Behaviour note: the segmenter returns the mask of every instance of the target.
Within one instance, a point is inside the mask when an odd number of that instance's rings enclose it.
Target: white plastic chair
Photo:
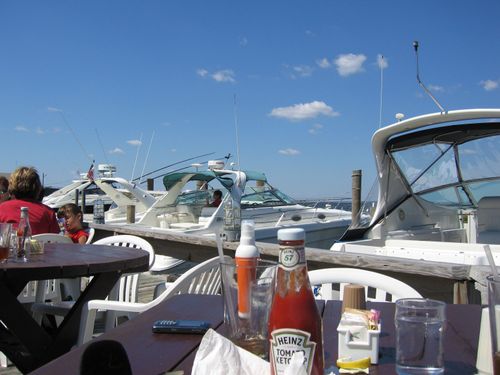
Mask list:
[[[343,291],[345,284],[351,283],[361,285],[365,287],[365,296],[367,301],[393,302],[402,298],[420,298],[423,296],[410,286],[392,277],[371,271],[353,268],[329,268],[309,271],[309,277],[311,285],[320,287],[316,294],[316,299],[336,299],[332,284],[339,284],[339,299],[343,299]],[[369,293],[369,289],[375,289],[375,298]]]
[[[85,343],[91,339],[94,331],[94,324],[97,311],[114,311],[122,314],[127,313],[132,317],[153,307],[175,295],[182,294],[203,294],[207,295],[220,294],[221,287],[220,268],[220,257],[215,257],[197,265],[187,271],[168,287],[165,291],[152,301],[148,303],[137,303],[102,300],[90,300],[83,309],[78,341],[78,345]],[[224,257],[229,261],[230,257]]]
[[[139,282],[139,273],[133,274],[124,274],[110,293],[108,298],[122,302],[128,302],[133,303],[137,301],[138,288]],[[105,245],[118,246],[141,249],[149,252],[149,268],[154,263],[155,257],[154,251],[152,245],[147,241],[139,237],[130,235],[117,235],[101,239],[93,243],[93,245]],[[34,312],[61,317],[65,316],[69,312],[75,301],[63,301],[54,303],[36,303],[31,307]],[[108,314],[106,317],[106,327],[114,325],[114,321],[119,317],[115,314]]]

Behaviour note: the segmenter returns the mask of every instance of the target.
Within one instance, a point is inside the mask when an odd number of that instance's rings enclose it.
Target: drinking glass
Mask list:
[[[396,301],[395,325],[396,327],[396,369],[398,374],[444,374],[443,348],[443,337],[445,326],[445,302],[421,298],[408,298]]]
[[[488,284],[488,290],[489,312],[491,335],[492,354],[493,362],[493,375],[500,375],[500,349],[499,345],[500,333],[500,278],[493,276],[487,276]]]
[[[12,225],[11,223],[0,223],[0,263],[2,263],[6,262],[9,256]]]
[[[255,266],[237,264],[233,261],[221,264],[224,301],[224,322],[228,331],[228,338],[237,345],[263,358],[267,358],[269,354],[267,328],[274,287],[277,262],[258,259]],[[246,278],[238,280],[238,275],[247,274],[251,268],[252,280]],[[244,308],[237,302],[243,299],[248,301]]]

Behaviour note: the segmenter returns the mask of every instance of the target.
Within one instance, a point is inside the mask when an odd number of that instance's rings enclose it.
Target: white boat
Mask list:
[[[109,208],[113,202],[94,182],[93,179],[89,178],[87,173],[81,173],[79,179],[71,181],[72,183],[58,190],[43,198],[42,202],[52,208],[57,209],[68,203],[73,203],[77,202],[80,206],[83,192],[85,192],[85,206],[84,213],[93,213],[93,206],[96,199],[102,199],[105,209]],[[116,167],[108,164],[100,164],[98,167],[98,173],[99,177],[112,177],[116,171]]]
[[[168,193],[156,201],[137,222],[136,225],[158,228],[162,231],[209,235],[222,230],[229,202],[240,207],[241,219],[253,219],[256,226],[256,240],[266,242],[276,242],[277,230],[286,227],[300,227],[306,230],[307,245],[310,246],[328,249],[334,241],[340,237],[351,223],[351,212],[332,208],[314,208],[298,204],[291,198],[269,184],[265,175],[260,172],[223,169],[223,162],[212,160],[209,164],[210,169],[205,171],[197,170],[171,173],[164,176],[163,181]],[[212,199],[213,192],[217,189],[223,191],[223,201],[219,207],[207,207],[207,203]],[[106,219],[108,224],[114,224]]]
[[[500,263],[500,109],[470,109],[429,114],[400,121],[376,131],[372,139],[372,147],[377,168],[378,188],[377,204],[372,213],[371,221],[357,228],[348,230],[341,240],[332,246],[330,250],[441,262],[476,265],[489,265],[483,244],[489,244],[496,263]]]

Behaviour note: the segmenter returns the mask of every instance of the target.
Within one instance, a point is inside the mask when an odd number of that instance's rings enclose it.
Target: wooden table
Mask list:
[[[145,251],[137,249],[113,246],[50,243],[45,245],[44,254],[30,256],[27,263],[16,263],[12,261],[0,264],[0,300],[2,304],[0,311],[0,319],[9,329],[0,328],[0,348],[23,373],[31,371],[68,351],[77,341],[81,309],[88,300],[105,298],[123,273],[147,271],[149,262],[149,254]],[[29,311],[16,298],[29,281],[37,280],[80,277],[82,276],[93,276],[92,280],[80,296],[73,307],[55,332],[48,332],[36,323]]]
[[[134,374],[149,375],[158,375],[166,371],[183,370],[185,374],[190,374],[195,354],[202,336],[181,334],[152,334],[151,328],[154,321],[160,319],[201,319],[209,321],[216,330],[224,332],[222,324],[223,309],[221,296],[178,295],[99,337],[98,339],[109,339],[121,342],[127,353]],[[480,305],[447,305],[448,320],[445,335],[444,357],[447,374],[474,374],[481,312]],[[380,337],[380,364],[371,366],[369,374],[388,375],[395,374],[395,354],[394,303],[368,303],[368,307],[382,310],[382,331]],[[320,302],[319,303],[323,318],[325,361],[326,368],[334,367],[337,357],[337,327],[340,317],[341,302],[336,301]],[[32,375],[50,375],[62,373],[78,373],[79,363],[86,345],[71,351],[63,356],[36,370]]]

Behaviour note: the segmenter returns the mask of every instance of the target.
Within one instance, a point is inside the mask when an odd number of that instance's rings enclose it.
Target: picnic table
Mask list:
[[[112,246],[51,243],[45,245],[43,254],[31,255],[26,263],[17,263],[10,260],[0,264],[0,300],[2,304],[0,311],[0,319],[3,323],[0,327],[0,348],[22,373],[26,373],[64,354],[75,344],[77,339],[82,308],[86,302],[92,299],[104,299],[124,272],[129,273],[147,271],[149,262],[149,253],[138,249]],[[17,298],[19,294],[30,281],[80,277],[93,276],[91,281],[81,294],[70,311],[55,331],[49,332],[34,320],[31,313]]]

